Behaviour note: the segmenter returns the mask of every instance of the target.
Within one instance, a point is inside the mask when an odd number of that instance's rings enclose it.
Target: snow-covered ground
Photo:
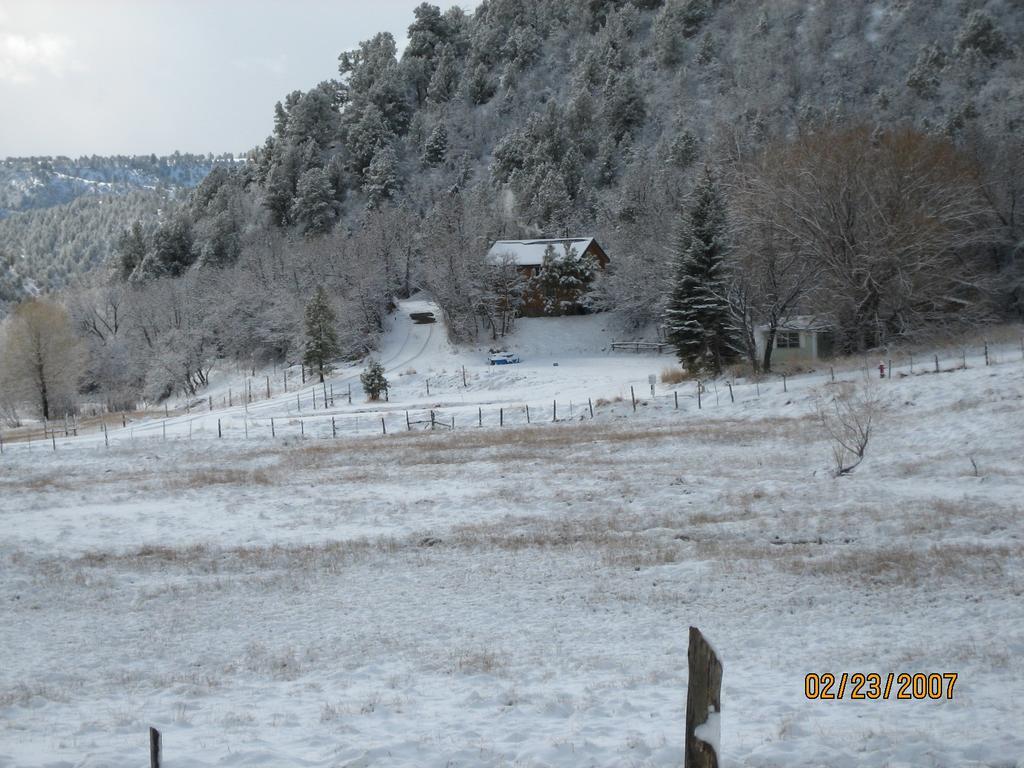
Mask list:
[[[600,317],[523,321],[509,345],[525,362],[505,369],[484,366],[488,343],[475,350],[451,350],[440,325],[414,325],[399,314],[380,351],[393,385],[389,404],[340,399],[359,367],[336,372],[334,407],[297,410],[293,392],[243,407],[182,415],[153,421],[101,435],[5,447],[0,475],[0,766],[131,766],[145,762],[148,724],[163,731],[165,766],[681,766],[688,626],[699,626],[715,645],[723,662],[722,764],[766,766],[1024,766],[1024,564],[1024,363],[1015,348],[993,349],[993,366],[970,357],[968,369],[929,373],[930,365],[875,383],[888,405],[862,465],[849,477],[832,478],[828,446],[814,420],[814,396],[831,388],[828,372],[772,381],[707,391],[698,410],[692,381],[650,395],[646,377],[671,363],[671,358],[608,352],[614,333]],[[803,692],[807,672],[959,672],[952,701],[808,701]],[[421,415],[431,408],[458,421],[454,432],[405,431],[405,411]],[[551,424],[551,401],[558,399],[560,424]],[[542,416],[525,425],[525,404]],[[634,413],[629,386],[642,398]]]

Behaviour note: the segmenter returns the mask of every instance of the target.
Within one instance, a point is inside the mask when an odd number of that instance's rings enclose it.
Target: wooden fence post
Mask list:
[[[967,368],[966,359],[966,352],[965,348],[961,350],[962,362],[962,368],[965,369]]]
[[[733,387],[731,381],[727,383],[730,395],[730,399],[732,403],[735,403],[735,400],[733,392]]]
[[[503,427],[503,408],[499,408],[499,427]]]
[[[555,422],[557,421],[557,401],[553,399],[553,416],[552,421]]]
[[[161,768],[162,752],[162,741],[160,732],[156,729],[150,726],[149,734],[150,768]]]
[[[830,378],[832,383],[836,382],[835,381],[834,367],[830,365]]]
[[[784,392],[788,392],[787,375],[783,372],[782,376],[784,388]]]
[[[222,434],[221,419],[218,419],[218,438],[222,438]]]
[[[300,419],[300,436],[304,438],[304,423],[302,419]]]
[[[634,413],[636,410],[636,400],[635,395],[634,388],[631,384],[630,391],[631,389],[631,396],[632,406]]]
[[[122,428],[126,428],[127,423],[126,420],[126,415],[123,411],[122,414]]]
[[[386,428],[385,419],[383,416],[381,417],[382,431],[383,435],[387,434]]]
[[[985,365],[988,366],[990,365],[989,349],[988,344],[986,339],[983,343],[984,345],[984,353]]]
[[[674,396],[674,406],[678,411],[678,390],[677,390],[673,392]]]
[[[588,396],[588,405],[591,419],[592,417],[592,420],[594,416],[592,399]]]
[[[892,361],[890,358],[887,362],[887,370],[888,376],[887,376],[890,380],[892,377]]]
[[[336,426],[335,417],[332,416],[331,420],[332,428],[332,438],[336,438],[337,437]]]
[[[267,399],[271,399],[271,393],[270,380],[269,376],[270,375],[266,376],[266,393]]]
[[[351,388],[351,383],[349,383],[348,386],[348,391],[347,396],[348,400],[348,404],[351,405],[352,401]]]
[[[300,394],[297,390],[296,394],[297,408],[298,412],[301,412],[301,401]]]
[[[721,710],[721,699],[722,665],[711,647],[696,627],[690,627],[688,657],[689,675],[686,710],[686,735],[684,768],[718,768],[716,749],[720,727],[718,716]]]
[[[527,423],[530,424],[531,422],[529,406],[528,403],[525,407],[526,413]]]
[[[934,359],[935,373],[939,373],[940,369],[938,356],[937,353],[934,357]]]
[[[276,436],[275,424],[274,417],[271,417],[270,420],[271,429],[272,433],[272,438],[275,438]]]
[[[407,431],[411,431],[411,424],[410,420],[409,413],[408,411],[405,412],[407,427]]]
[[[701,383],[698,379],[696,383],[697,389],[697,395],[698,409],[700,410],[702,408],[701,387]]]
[[[464,387],[467,387],[466,370],[464,364],[462,367],[462,375],[463,383]]]
[[[430,416],[431,430],[434,430],[436,425],[435,414],[433,410],[430,411]]]
[[[478,407],[478,427],[482,427],[482,407]]]

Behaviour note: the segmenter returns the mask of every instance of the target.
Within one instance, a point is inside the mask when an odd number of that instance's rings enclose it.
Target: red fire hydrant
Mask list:
[[[883,362],[878,365],[881,380],[882,379],[885,379],[885,374],[886,376],[885,369],[886,367],[884,362]]]

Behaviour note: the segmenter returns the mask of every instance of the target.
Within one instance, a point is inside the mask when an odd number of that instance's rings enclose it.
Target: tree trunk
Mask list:
[[[771,359],[777,331],[777,327],[773,324],[769,326],[766,336],[765,346],[762,363],[762,371],[767,374],[771,372]]]

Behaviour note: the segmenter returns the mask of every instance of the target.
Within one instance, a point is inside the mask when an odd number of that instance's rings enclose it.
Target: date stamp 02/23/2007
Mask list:
[[[953,691],[959,673],[845,673],[835,674],[827,673],[807,673],[804,682],[804,692],[807,699],[816,700],[889,700],[948,700],[953,698]]]

